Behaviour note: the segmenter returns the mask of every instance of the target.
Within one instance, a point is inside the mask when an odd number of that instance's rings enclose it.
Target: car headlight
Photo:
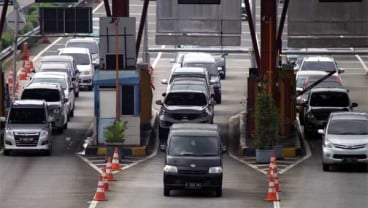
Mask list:
[[[308,119],[314,119],[315,117],[312,113],[308,113],[307,116]]]
[[[332,144],[330,140],[327,139],[329,138],[325,138],[323,143],[325,147],[329,148],[333,148],[333,142]]]
[[[59,108],[55,108],[54,110],[53,108],[53,113],[57,114],[60,113],[60,109]]]
[[[166,165],[165,165],[164,169],[163,169],[165,173],[177,173],[178,171],[177,172],[177,167],[176,166]]]
[[[89,71],[82,71],[81,74],[84,75],[90,75],[93,74]]]
[[[40,133],[40,137],[47,137],[48,135],[48,131],[46,130],[41,130]]]
[[[6,130],[5,133],[6,138],[14,138],[14,134],[13,130]]]
[[[216,167],[210,167],[209,170],[210,175],[211,174],[216,174],[224,172],[223,171],[222,167],[218,166]]]

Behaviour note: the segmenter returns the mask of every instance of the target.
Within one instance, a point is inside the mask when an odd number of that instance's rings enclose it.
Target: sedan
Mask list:
[[[323,170],[328,171],[331,165],[340,164],[355,164],[362,163],[368,164],[368,113],[350,112],[335,112],[331,113],[327,124],[325,129],[319,129],[318,133],[323,135],[322,150],[323,148]]]

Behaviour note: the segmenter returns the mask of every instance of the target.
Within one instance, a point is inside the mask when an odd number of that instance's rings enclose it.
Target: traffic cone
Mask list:
[[[269,182],[268,191],[267,195],[265,199],[267,201],[279,201],[279,197],[278,194],[275,189],[274,185],[274,181],[272,176],[269,176]]]
[[[121,168],[119,160],[118,147],[115,147],[113,156],[111,169],[115,171],[120,171],[121,169]]]
[[[50,44],[50,40],[48,39],[47,35],[44,34],[42,37],[42,41],[41,42],[45,44]]]
[[[30,54],[29,56],[28,44],[26,41],[23,45],[23,52],[21,56],[21,59],[24,60],[29,60]]]
[[[112,172],[111,165],[112,167],[111,161],[111,157],[108,157],[108,160],[106,166],[106,176],[108,180],[109,181],[113,181],[115,180]]]
[[[102,170],[103,184],[103,185],[105,192],[111,191],[109,189],[108,181],[106,173],[106,167],[103,167]]]
[[[100,175],[98,183],[98,186],[95,194],[93,200],[98,201],[105,201],[107,200],[105,195],[105,191],[103,185],[103,179],[101,175]]]
[[[268,175],[270,175],[272,169],[274,172],[277,172],[277,165],[275,151],[272,151],[271,156],[270,162],[269,166]]]

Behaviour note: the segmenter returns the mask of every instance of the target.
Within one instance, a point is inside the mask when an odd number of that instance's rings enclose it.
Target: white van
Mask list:
[[[77,66],[78,69],[80,73],[79,77],[80,82],[79,85],[81,88],[87,88],[88,90],[92,90],[92,85],[94,70],[94,66],[92,62],[92,57],[88,48],[67,47],[69,48],[63,48],[59,49],[59,55],[68,55],[73,57],[76,62]]]

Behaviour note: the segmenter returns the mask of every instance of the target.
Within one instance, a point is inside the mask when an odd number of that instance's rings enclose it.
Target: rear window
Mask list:
[[[88,54],[80,53],[63,53],[60,55],[68,55],[73,57],[77,65],[89,65],[90,63],[90,58]]]
[[[96,44],[92,42],[68,42],[66,47],[71,47],[84,48],[88,48],[91,54],[98,54],[99,52],[99,50],[97,44]]]
[[[45,100],[48,102],[55,102],[60,101],[61,98],[60,97],[59,91],[54,89],[24,89],[23,93],[22,94],[21,99],[32,99],[41,100]]]
[[[35,77],[37,78],[32,78],[32,81],[30,82],[39,83],[55,83],[60,84],[63,89],[65,90],[67,86],[66,80],[62,78],[44,78],[38,77],[40,78]]]
[[[174,136],[176,135],[172,136],[170,141],[168,154],[174,156],[215,156],[219,155],[219,141],[217,137],[213,136]]]
[[[205,95],[202,93],[169,93],[166,98],[165,100],[165,104],[171,106],[169,105],[188,106],[203,106],[207,104],[207,101]]]
[[[214,63],[184,63],[183,66],[186,67],[199,67],[206,68],[208,72],[211,76],[217,76],[218,74],[218,72],[216,68]]]
[[[343,135],[368,135],[368,121],[366,118],[365,120],[359,119],[338,119],[334,120],[331,120],[331,121],[328,128],[328,133],[330,134]]]
[[[9,113],[8,123],[26,123],[33,124],[42,123],[46,123],[46,116],[44,108],[12,108]]]
[[[347,93],[337,92],[319,92],[315,93],[312,93],[310,101],[310,104],[313,108],[313,106],[324,107],[348,107],[349,105],[349,98]]]
[[[335,62],[321,61],[305,61],[302,66],[301,70],[307,70],[324,71],[329,71],[327,72],[333,71],[337,71],[336,67],[334,63]]]

